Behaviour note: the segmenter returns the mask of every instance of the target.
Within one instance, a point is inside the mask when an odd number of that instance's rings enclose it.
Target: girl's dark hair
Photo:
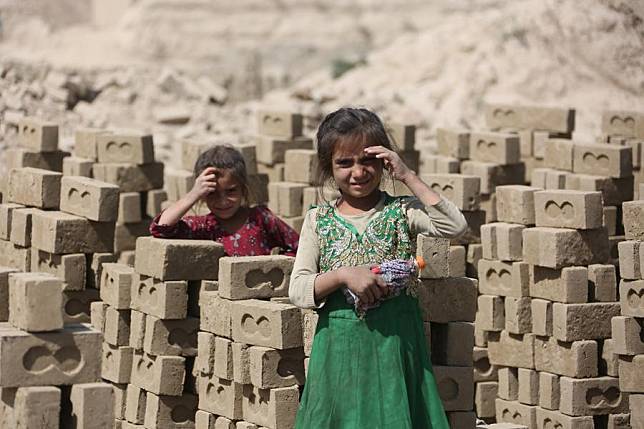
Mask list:
[[[332,164],[332,158],[334,150],[339,142],[359,142],[367,146],[375,146],[379,145],[394,151],[395,147],[379,117],[375,113],[363,108],[342,108],[329,114],[324,118],[317,131],[317,147],[318,157],[317,186],[323,186],[329,182],[333,175]]]
[[[248,203],[251,194],[249,187],[245,161],[241,153],[230,145],[218,145],[212,147],[201,154],[198,158],[195,164],[193,173],[195,180],[206,168],[211,167],[229,171],[235,180],[239,181],[244,199]]]

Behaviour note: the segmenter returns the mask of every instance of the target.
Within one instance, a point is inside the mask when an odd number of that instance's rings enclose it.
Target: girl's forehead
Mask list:
[[[374,146],[374,144],[359,136],[360,137],[349,139],[342,139],[336,142],[334,146],[333,154],[333,158],[345,157],[349,157],[360,156],[364,154],[364,149],[367,147]]]

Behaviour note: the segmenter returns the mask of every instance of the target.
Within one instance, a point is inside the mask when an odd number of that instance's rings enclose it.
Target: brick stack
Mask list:
[[[621,391],[630,393],[631,427],[636,428],[644,427],[644,340],[642,336],[642,326],[644,322],[644,306],[641,299],[644,294],[644,200],[625,202],[622,207],[626,240],[619,243],[619,270],[621,278],[619,289],[621,315],[613,318],[612,323],[613,351],[619,355],[619,386]]]
[[[499,213],[511,213],[508,219],[518,220],[524,225],[492,224],[483,228],[484,259],[478,263],[481,292],[489,295],[480,299],[480,312],[485,314],[489,356],[492,363],[500,366],[496,415],[497,420],[524,424],[529,427],[545,427],[549,424],[565,427],[594,427],[595,422],[600,425],[613,424],[627,418],[628,396],[620,393],[608,321],[618,313],[615,267],[609,264],[607,229],[603,227],[602,196],[600,192],[556,190],[542,191],[524,187],[506,187],[498,193]],[[528,227],[533,221],[536,227]]]
[[[299,403],[299,387],[304,381],[304,357],[301,310],[287,302],[288,286],[294,258],[276,255],[250,257],[220,258],[218,283],[202,289],[200,298],[201,321],[198,344],[199,351],[195,368],[199,395],[199,410],[196,416],[196,429],[224,428],[255,429],[261,427],[276,429],[292,427]]]
[[[117,399],[115,413],[117,428],[194,427],[198,400],[196,383],[192,374],[197,353],[197,335],[199,326],[197,297],[202,280],[211,280],[217,277],[218,260],[223,254],[223,247],[216,242],[197,240],[168,240],[144,237],[137,239],[135,269],[123,264],[105,264],[102,277],[101,294],[103,302],[93,304],[92,322],[104,332],[102,367],[102,377],[114,384]]]

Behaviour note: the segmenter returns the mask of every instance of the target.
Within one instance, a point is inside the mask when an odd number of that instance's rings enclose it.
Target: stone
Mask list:
[[[581,229],[593,229],[603,227],[603,214],[601,192],[591,192],[564,190],[547,190],[534,193],[535,215],[536,227],[551,227]]]
[[[82,217],[58,211],[41,211],[32,215],[32,246],[53,254],[111,252],[113,248],[114,236],[114,222],[95,222]]]
[[[534,349],[535,353],[535,369],[538,371],[546,371],[560,375],[579,378],[586,377],[596,377],[598,373],[598,346],[596,341],[590,340],[567,342],[558,341],[554,338],[536,337]]]
[[[456,205],[460,210],[471,211],[479,209],[480,199],[480,184],[481,180],[478,176],[459,174],[423,174],[420,177],[432,190],[442,195]]]
[[[425,266],[420,272],[420,277],[428,279],[435,278],[444,278],[450,276],[449,267],[449,255],[450,243],[449,239],[444,238],[432,237],[420,233],[417,237],[417,246],[416,255],[421,256],[425,262]]]
[[[119,186],[121,192],[140,192],[162,188],[164,176],[164,164],[160,162],[153,162],[146,164],[138,165],[127,163],[96,163],[93,167],[93,174],[95,179]]]
[[[469,322],[474,322],[476,316],[477,286],[477,280],[468,278],[447,278],[443,279],[423,279],[418,289],[418,295],[423,321],[443,323],[460,321]]]
[[[266,256],[222,257],[219,261],[219,293],[221,297],[233,300],[280,297],[288,296],[288,289],[294,258],[281,255],[268,255]]]
[[[62,173],[28,167],[11,170],[9,174],[9,190],[8,197],[10,201],[16,203],[43,209],[57,209],[60,203],[61,181]]]
[[[603,263],[608,261],[608,236],[604,227],[591,230],[577,230],[562,228],[535,227],[523,230],[523,245],[524,261],[530,264],[556,269],[574,265],[587,265],[595,263]]]
[[[232,335],[234,340],[248,344],[284,349],[302,346],[302,318],[300,309],[291,305],[250,299],[252,300],[235,301],[232,305]]]
[[[529,265],[524,262],[509,262],[493,261],[482,259],[478,265],[479,291],[483,294],[509,296],[517,298],[529,296]]]
[[[19,145],[27,149],[39,152],[50,152],[58,150],[59,134],[58,125],[52,122],[45,121],[32,117],[25,117],[20,120],[18,124],[18,141]]]
[[[535,225],[535,216],[534,193],[542,189],[536,187],[519,185],[498,186],[496,190],[497,200],[497,219],[502,222],[515,223],[525,225]]]
[[[160,280],[193,280],[216,279],[218,274],[218,259],[224,255],[223,245],[209,240],[194,240],[164,239],[149,237],[141,237],[136,240],[136,251],[135,268],[138,273],[154,277]]]
[[[86,177],[74,176],[63,176],[61,182],[60,209],[65,212],[84,217],[93,221],[106,222],[116,221],[119,204],[119,189],[117,186]]]
[[[62,298],[62,282],[58,279],[47,274],[39,273],[10,273],[9,278],[9,323],[16,328],[30,332],[46,332],[62,329],[63,325]]]
[[[503,165],[520,163],[520,145],[518,136],[512,134],[492,132],[472,132],[470,135],[470,148],[469,152],[471,160],[497,163]]]

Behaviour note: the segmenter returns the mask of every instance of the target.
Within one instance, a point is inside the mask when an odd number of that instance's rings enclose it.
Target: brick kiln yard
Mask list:
[[[289,304],[287,289],[294,258],[283,256],[224,258],[222,245],[211,241],[148,238],[150,218],[191,189],[193,161],[208,145],[183,141],[180,170],[166,170],[156,159],[151,135],[92,129],[76,130],[73,153],[60,151],[57,124],[26,117],[18,122],[18,145],[6,152],[8,175],[0,206],[0,422],[2,428],[292,428],[306,371],[317,315]],[[476,416],[496,428],[583,429],[644,427],[644,300],[644,199],[644,157],[644,113],[606,111],[601,119],[602,134],[591,144],[572,140],[575,110],[488,104],[484,110],[486,129],[469,130],[441,128],[437,133],[437,154],[419,157],[413,124],[388,124],[402,157],[434,189],[451,199],[464,213],[471,228],[454,241],[418,236],[417,251],[428,263],[422,274],[419,296],[441,397],[453,429],[475,428]],[[302,114],[264,110],[257,114],[257,136],[254,143],[237,146],[246,160],[256,203],[265,203],[289,224],[299,229],[307,208],[318,201],[313,179],[317,159],[312,140],[302,135]],[[404,196],[403,184],[388,185],[389,191]]]

